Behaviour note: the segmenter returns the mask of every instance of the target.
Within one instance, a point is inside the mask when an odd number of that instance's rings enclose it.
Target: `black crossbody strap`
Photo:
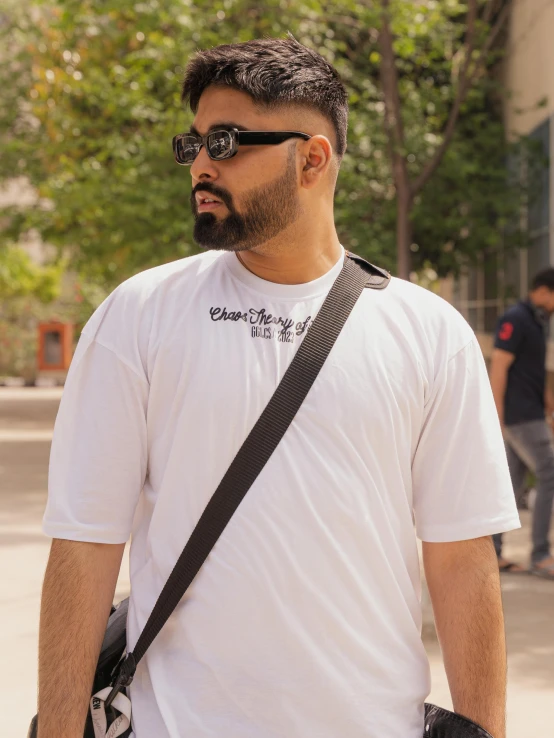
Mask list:
[[[380,289],[388,284],[390,276],[356,257],[345,259],[344,265],[273,395],[236,455],[209,502],[187,542],[156,603],[134,648],[121,664],[111,693],[106,701],[107,707],[121,688],[130,685],[137,665],[182,598],[249,489],[268,461],[302,404],[364,288],[369,287]]]

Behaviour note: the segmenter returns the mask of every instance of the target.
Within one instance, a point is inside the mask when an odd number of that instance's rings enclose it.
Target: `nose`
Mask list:
[[[207,154],[205,146],[202,146],[196,158],[191,166],[191,176],[194,183],[202,181],[215,181],[219,176],[218,171],[213,160],[211,160]]]

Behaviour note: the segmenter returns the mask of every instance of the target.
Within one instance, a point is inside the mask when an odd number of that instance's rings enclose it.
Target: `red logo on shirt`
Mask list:
[[[508,322],[503,323],[499,331],[499,338],[504,341],[508,341],[511,337],[513,333],[514,328],[512,324]]]

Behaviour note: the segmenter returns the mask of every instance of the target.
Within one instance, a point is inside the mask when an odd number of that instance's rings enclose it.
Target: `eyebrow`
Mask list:
[[[208,130],[206,135],[215,130],[228,129],[234,128],[240,131],[246,131],[251,130],[241,125],[234,122],[222,121],[211,125]],[[200,136],[202,135],[195,127],[193,124],[190,128],[190,133]]]

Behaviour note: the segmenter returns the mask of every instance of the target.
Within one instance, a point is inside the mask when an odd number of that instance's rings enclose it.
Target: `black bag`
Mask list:
[[[240,503],[274,451],[295,416],[333,346],[357,300],[365,288],[385,289],[390,281],[390,274],[349,253],[343,267],[270,401],[241,447],[201,516],[165,585],[132,652],[126,653],[126,626],[128,599],[112,609],[94,678],[92,703],[97,692],[108,687],[113,687],[104,702],[108,727],[120,714],[112,704],[117,695],[131,684],[137,665],[180,601]],[[483,729],[459,716],[431,705],[426,705],[426,738],[492,738]],[[482,732],[451,732],[452,719],[457,727],[461,721]],[[83,738],[95,738],[92,716],[89,709]],[[34,716],[27,737],[37,738],[38,716]],[[130,726],[119,738],[127,738],[131,732]]]
[[[424,738],[492,738],[489,732],[473,721],[458,714],[431,704],[425,703],[425,712]]]

